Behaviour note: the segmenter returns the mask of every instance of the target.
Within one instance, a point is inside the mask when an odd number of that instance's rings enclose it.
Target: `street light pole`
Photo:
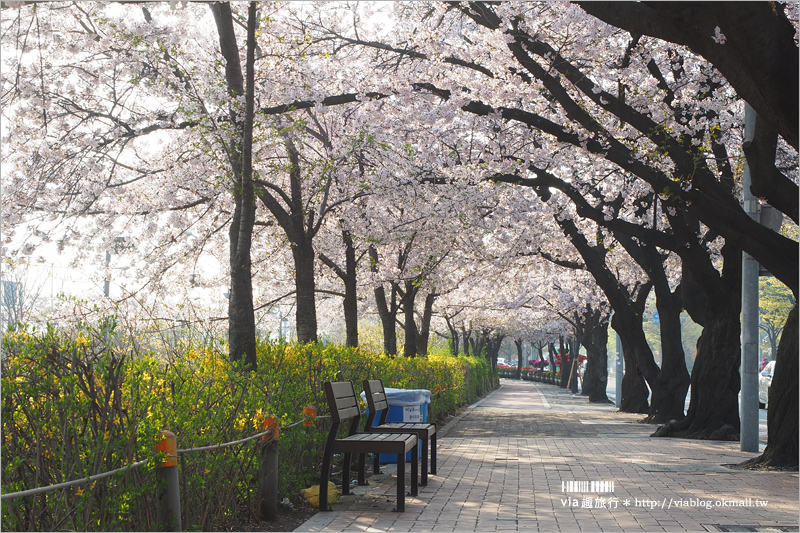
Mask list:
[[[742,309],[741,332],[741,392],[740,415],[740,450],[748,452],[759,452],[758,374],[758,312],[759,298],[758,289],[759,263],[749,254],[742,252]],[[743,206],[746,213],[755,220],[759,221],[759,206],[757,198],[751,192],[751,177],[748,165],[745,161],[743,176]],[[744,143],[746,147],[752,141],[755,127],[756,113],[752,107],[745,102],[745,130]]]

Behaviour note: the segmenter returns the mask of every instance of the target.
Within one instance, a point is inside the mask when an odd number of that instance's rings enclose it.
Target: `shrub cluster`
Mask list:
[[[351,348],[319,344],[302,345],[260,341],[258,347],[258,370],[252,372],[229,360],[225,348],[186,344],[170,355],[155,352],[141,353],[135,342],[120,339],[113,316],[94,326],[84,324],[69,335],[50,326],[44,331],[18,329],[3,338],[2,375],[2,491],[7,493],[40,487],[110,471],[144,459],[150,460],[144,467],[128,470],[93,483],[5,501],[1,509],[4,530],[154,530],[156,525],[156,497],[158,489],[154,471],[159,459],[153,448],[157,433],[166,428],[176,434],[181,449],[234,441],[262,431],[264,422],[271,414],[281,419],[279,497],[297,501],[299,490],[318,481],[318,469],[328,423],[322,383],[328,380],[352,380],[360,393],[362,379],[382,378],[387,387],[431,389],[434,398],[429,418],[443,417],[485,392],[492,382],[488,362],[478,358],[441,354],[409,359],[395,358]],[[220,531],[257,517],[256,490],[258,454],[253,441],[219,450],[179,455],[183,528]],[[300,424],[304,407],[315,404],[321,416],[310,429]]]

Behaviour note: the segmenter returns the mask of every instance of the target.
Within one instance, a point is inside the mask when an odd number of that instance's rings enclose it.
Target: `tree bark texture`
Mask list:
[[[608,321],[598,312],[592,312],[582,324],[581,333],[581,343],[586,347],[587,355],[587,364],[583,379],[582,395],[588,396],[589,403],[609,403],[610,401],[607,395],[608,373],[608,356],[607,352],[608,332]]]
[[[800,417],[798,410],[798,349],[798,308],[797,303],[789,313],[778,348],[773,380],[769,391],[767,420],[768,432],[768,444],[763,454],[741,465],[747,467],[758,467],[762,466],[774,468],[798,470],[798,421]]]
[[[243,360],[249,368],[256,369],[255,322],[252,287],[251,246],[255,217],[255,197],[252,170],[252,140],[254,100],[255,27],[256,23],[255,3],[250,4],[247,33],[246,84],[243,76],[230,5],[226,3],[215,3],[210,5],[219,36],[220,50],[226,64],[226,79],[229,95],[238,97],[245,95],[244,120],[240,118],[240,111],[231,107],[230,116],[237,129],[237,137],[231,140],[228,153],[233,176],[231,189],[235,205],[229,232],[230,240],[230,272],[231,284],[229,300],[229,354],[233,361]]]
[[[702,269],[700,264],[694,264],[687,255],[683,260],[683,295],[686,309],[703,327],[691,376],[691,395],[689,408],[683,421],[671,422],[659,428],[653,435],[719,440],[738,440],[740,427],[738,394],[740,389],[740,357],[741,265],[741,250],[727,243],[721,250],[724,262],[721,275],[713,268]]]
[[[404,286],[404,292],[402,296],[402,305],[404,316],[404,329],[405,333],[404,348],[404,356],[412,358],[417,356],[417,338],[418,334],[414,314],[414,304],[418,289],[413,280],[406,280]]]
[[[388,301],[383,283],[375,287],[373,291],[381,322],[383,335],[384,353],[387,355],[393,356],[397,354],[396,316],[398,309],[396,302],[396,289],[392,283],[390,297]],[[370,270],[373,272],[378,272],[379,257],[377,250],[374,246],[370,246],[368,250],[370,258]]]
[[[434,290],[426,295],[423,311],[420,323],[419,334],[417,340],[417,350],[420,355],[427,355],[430,336],[430,327],[433,315],[433,306],[437,295]]]
[[[323,254],[319,254],[320,260],[335,272],[335,274],[343,281],[345,290],[344,294],[343,309],[345,321],[346,339],[346,345],[350,347],[358,347],[358,311],[357,288],[357,262],[355,250],[353,243],[352,237],[347,230],[342,230],[342,239],[345,249],[345,268],[343,269],[332,260]]]
[[[647,422],[660,423],[683,419],[685,402],[690,382],[690,378],[686,365],[682,341],[682,333],[680,319],[682,305],[680,285],[674,292],[670,289],[668,277],[663,264],[666,257],[661,255],[654,246],[640,240],[636,241],[629,236],[615,231],[615,236],[629,254],[642,268],[648,275],[656,295],[656,305],[660,319],[661,346],[662,358],[660,368],[655,379],[656,386],[652,388],[651,407]],[[657,208],[657,199],[653,205],[653,211]]]
[[[299,242],[293,243],[292,250],[295,268],[296,303],[296,328],[298,343],[317,342],[316,290],[314,272],[315,260],[315,253],[310,240],[304,238]]]

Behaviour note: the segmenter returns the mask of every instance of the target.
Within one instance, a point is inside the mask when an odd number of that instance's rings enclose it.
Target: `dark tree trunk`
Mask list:
[[[437,295],[435,291],[433,291],[426,296],[417,342],[417,350],[419,354],[424,355],[428,354],[428,349],[430,334],[430,327],[432,319],[433,307]]]
[[[561,377],[559,384],[560,388],[567,388],[568,381],[572,366],[572,355],[569,344],[569,340],[565,345],[564,337],[560,337],[560,344],[562,347],[560,351],[562,360]]]
[[[652,392],[651,412],[648,421],[656,423],[663,423],[673,420],[681,420],[685,417],[684,412],[686,396],[689,388],[690,378],[686,365],[685,356],[682,342],[680,316],[682,308],[680,287],[674,294],[670,294],[667,286],[665,292],[657,292],[656,304],[660,319],[661,345],[662,356],[661,369],[656,380],[657,385]]]
[[[647,387],[642,388],[638,381],[642,376],[651,390],[659,386],[657,379],[660,372],[642,329],[642,317],[647,297],[652,287],[652,281],[639,288],[635,300],[628,294],[605,264],[605,247],[590,246],[585,237],[577,228],[572,220],[566,219],[562,221],[555,219],[585,261],[587,269],[593,276],[614,310],[613,327],[620,337],[625,358],[626,374],[623,378],[623,391],[620,411],[641,413],[643,405],[649,405],[647,400],[648,392]],[[652,408],[656,413],[665,410],[665,406],[657,405]],[[658,395],[659,399],[669,398],[669,395]],[[630,365],[629,358],[635,361],[635,365]]]
[[[450,348],[452,355],[457,356],[459,355],[460,345],[460,341],[458,331],[454,324],[452,324],[451,317],[445,314],[444,318],[447,326],[450,333]]]
[[[233,361],[244,360],[246,367],[256,369],[256,336],[252,286],[251,255],[252,233],[255,221],[255,197],[252,168],[252,138],[254,107],[254,77],[256,16],[255,3],[251,3],[248,17],[246,69],[246,84],[243,76],[230,5],[226,3],[214,3],[211,7],[218,33],[221,53],[226,62],[226,80],[229,95],[238,97],[245,96],[245,110],[243,122],[234,109],[229,110],[231,118],[238,131],[239,138],[232,141],[228,153],[233,176],[232,192],[235,206],[230,229],[230,249],[231,285],[229,303],[229,355]]]
[[[608,356],[607,352],[608,332],[608,319],[599,311],[591,311],[586,314],[582,326],[580,339],[587,352],[587,364],[583,379],[582,395],[588,396],[589,402],[594,403],[610,403],[607,394],[608,372]]]
[[[394,284],[392,284],[391,297],[388,302],[383,284],[374,287],[374,293],[376,304],[381,322],[383,335],[384,353],[388,355],[393,356],[397,354],[396,317],[398,308],[396,304],[396,290]],[[370,258],[370,269],[373,273],[378,271],[379,258],[377,250],[374,246],[370,246],[368,251]]]
[[[684,258],[683,281],[683,293],[687,311],[704,327],[698,342],[698,349],[691,375],[691,395],[689,408],[684,420],[680,422],[671,422],[659,428],[653,435],[719,440],[738,440],[740,427],[738,394],[740,389],[740,375],[739,370],[740,352],[741,270],[741,251],[727,243],[722,250],[724,262],[721,276],[715,269],[695,270],[688,268],[691,261],[689,257]]]
[[[345,294],[343,306],[344,310],[346,334],[346,345],[352,347],[358,347],[358,311],[357,288],[357,264],[356,253],[352,238],[348,231],[342,230],[342,239],[345,246],[345,275],[343,279],[345,287]]]
[[[523,340],[520,338],[514,341],[517,349],[518,362],[516,372],[516,379],[521,379],[521,369],[523,365]]]
[[[581,345],[579,340],[575,337],[570,337],[570,352],[571,356],[570,371],[570,375],[568,379],[567,388],[574,394],[578,394],[578,387],[579,357],[579,353]]]
[[[374,289],[374,293],[381,321],[384,341],[384,352],[388,355],[397,355],[396,315],[397,309],[395,304],[396,298],[396,292],[394,286],[392,286],[391,295],[391,305],[387,304],[384,286],[379,286]]]
[[[749,467],[762,466],[798,470],[798,422],[800,414],[798,410],[798,308],[797,303],[790,312],[784,327],[777,353],[774,377],[769,391],[767,420],[768,432],[768,444],[762,455],[745,462],[740,466]]]
[[[626,348],[625,340],[620,336],[622,348],[624,364],[625,368],[622,380],[622,397],[620,403],[620,412],[637,413],[648,413],[650,409],[648,401],[649,390],[643,377],[637,366],[634,356],[630,355],[630,348]]]
[[[462,324],[461,333],[462,331],[463,350],[464,354],[468,356],[470,355],[470,346],[473,345],[471,337],[472,336],[472,332],[465,329]],[[473,348],[472,354],[473,356],[480,355],[475,353]]]
[[[555,373],[556,369],[555,356],[556,351],[554,342],[550,342],[548,345],[548,359],[550,364],[549,366],[550,372]]]
[[[317,322],[315,300],[315,281],[314,272],[315,254],[309,238],[299,241],[292,248],[296,274],[296,330],[298,343],[317,342]]]
[[[406,280],[404,293],[402,295],[402,306],[404,314],[404,329],[405,333],[404,350],[404,356],[412,358],[417,356],[417,331],[414,314],[414,303],[418,290],[413,280]]]
[[[680,316],[682,306],[680,285],[673,293],[663,264],[666,257],[657,251],[656,247],[641,241],[636,241],[629,236],[615,231],[616,237],[630,255],[643,269],[652,283],[656,296],[656,304],[660,318],[662,362],[654,381],[648,380],[652,392],[649,416],[646,421],[652,423],[665,423],[670,421],[683,419],[686,395],[689,387],[690,379],[685,360],[685,354],[683,349]],[[654,213],[659,203],[655,200],[653,206]]]
[[[643,345],[637,334],[631,334],[627,321],[622,319],[622,315],[615,313],[612,317],[612,326],[617,333],[621,344],[624,363],[624,373],[622,381],[622,397],[620,401],[620,411],[632,413],[648,413],[650,409],[648,400],[649,390],[637,363],[638,358],[635,354],[636,350],[645,350],[652,355],[645,339]],[[646,298],[646,291],[640,289],[640,296],[635,303],[637,309],[643,309]],[[641,314],[638,314],[639,331],[641,331]]]
[[[344,292],[343,309],[345,321],[346,341],[346,346],[353,347],[358,347],[358,311],[357,288],[357,262],[355,252],[351,235],[346,230],[342,230],[342,239],[345,246],[345,268],[343,269],[331,259],[324,254],[318,254],[319,259],[327,266],[343,281],[345,290]]]

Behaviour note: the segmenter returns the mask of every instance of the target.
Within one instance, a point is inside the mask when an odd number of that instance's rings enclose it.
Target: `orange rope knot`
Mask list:
[[[313,426],[317,416],[317,411],[315,406],[309,404],[309,405],[304,408],[302,413],[304,418],[304,426],[309,427]]]

